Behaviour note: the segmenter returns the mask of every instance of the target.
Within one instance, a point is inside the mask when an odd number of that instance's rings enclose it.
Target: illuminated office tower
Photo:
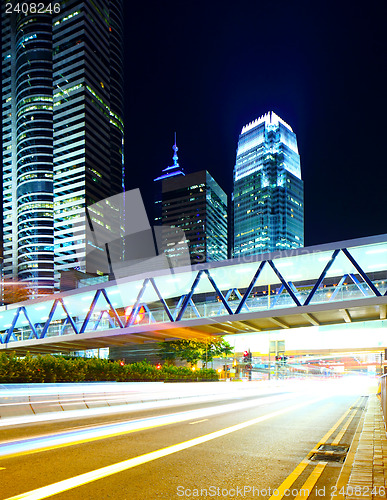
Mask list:
[[[5,13],[5,2],[2,7],[2,80],[3,84],[2,105],[3,171],[3,216],[4,278],[16,278],[29,281],[34,289],[38,288],[44,291],[52,290],[54,282],[53,209],[53,101],[52,78],[52,16],[48,14],[29,16]]]
[[[53,21],[53,42],[54,172],[54,222],[55,272],[57,278],[59,272],[81,264],[81,270],[88,271],[86,257],[94,243],[86,241],[86,224],[85,207],[123,191],[123,125],[122,112],[123,88],[121,43],[122,39],[122,0],[110,0],[89,1],[69,0],[65,2],[66,9]],[[92,223],[104,226],[102,212],[92,214]],[[114,227],[104,228],[120,236],[120,222]]]
[[[162,182],[162,223],[163,249],[172,259],[179,250],[179,246],[175,244],[175,228],[182,229],[185,233],[192,264],[227,259],[227,196],[217,183],[207,171],[203,170],[198,172],[166,178]]]
[[[300,158],[298,152],[296,137],[290,126],[274,113],[270,112],[244,126],[239,137],[234,174],[233,207],[233,258],[281,250],[291,249],[304,246],[303,182],[301,178]]]
[[[4,274],[28,281],[35,290],[43,293],[52,289],[60,271],[76,267],[85,271],[89,243],[86,239],[86,207],[123,191],[122,46],[122,0],[62,0],[59,13],[5,14],[3,5],[3,143],[4,165],[3,173],[4,195]],[[91,215],[92,222],[103,225],[102,217],[95,213]],[[115,228],[104,228],[122,234],[121,222]]]

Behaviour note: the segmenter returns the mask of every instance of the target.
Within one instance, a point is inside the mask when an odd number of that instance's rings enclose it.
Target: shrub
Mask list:
[[[40,383],[96,381],[115,381],[119,382],[132,381],[173,381],[218,380],[217,372],[212,369],[204,369],[193,371],[186,367],[177,367],[166,363],[160,369],[146,361],[136,362],[131,364],[123,365],[119,362],[112,362],[108,360],[96,358],[70,358],[61,356],[45,355],[34,355],[28,354],[24,357],[17,357],[14,352],[8,353],[2,352],[0,356],[0,383]]]

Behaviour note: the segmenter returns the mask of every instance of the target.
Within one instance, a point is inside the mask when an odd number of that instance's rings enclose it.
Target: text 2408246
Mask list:
[[[36,3],[20,2],[14,3],[8,2],[10,3],[6,3],[5,10],[5,14],[10,14],[15,13],[28,15],[31,14],[56,14],[60,13],[61,8],[59,3]]]

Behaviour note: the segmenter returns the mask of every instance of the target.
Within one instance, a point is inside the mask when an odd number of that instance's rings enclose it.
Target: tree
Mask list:
[[[3,282],[3,304],[10,304],[24,301],[29,299],[30,295],[30,291],[26,283],[19,282],[11,278],[10,277],[7,281]]]
[[[209,338],[204,340],[200,339],[186,339],[162,342],[158,344],[161,356],[164,360],[171,361],[178,359],[186,361],[192,366],[196,365],[199,360],[206,364],[211,361],[212,361],[215,356],[226,356],[232,354],[233,350],[232,346],[221,337],[216,338]]]

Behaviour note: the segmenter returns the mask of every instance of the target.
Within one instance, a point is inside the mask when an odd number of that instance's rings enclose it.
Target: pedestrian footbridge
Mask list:
[[[151,342],[179,338],[207,338],[212,336],[345,323],[385,320],[387,307],[387,234],[378,236],[330,244],[180,268],[159,270],[119,279],[0,308],[0,350],[11,350],[19,353],[32,352],[62,352]]]

